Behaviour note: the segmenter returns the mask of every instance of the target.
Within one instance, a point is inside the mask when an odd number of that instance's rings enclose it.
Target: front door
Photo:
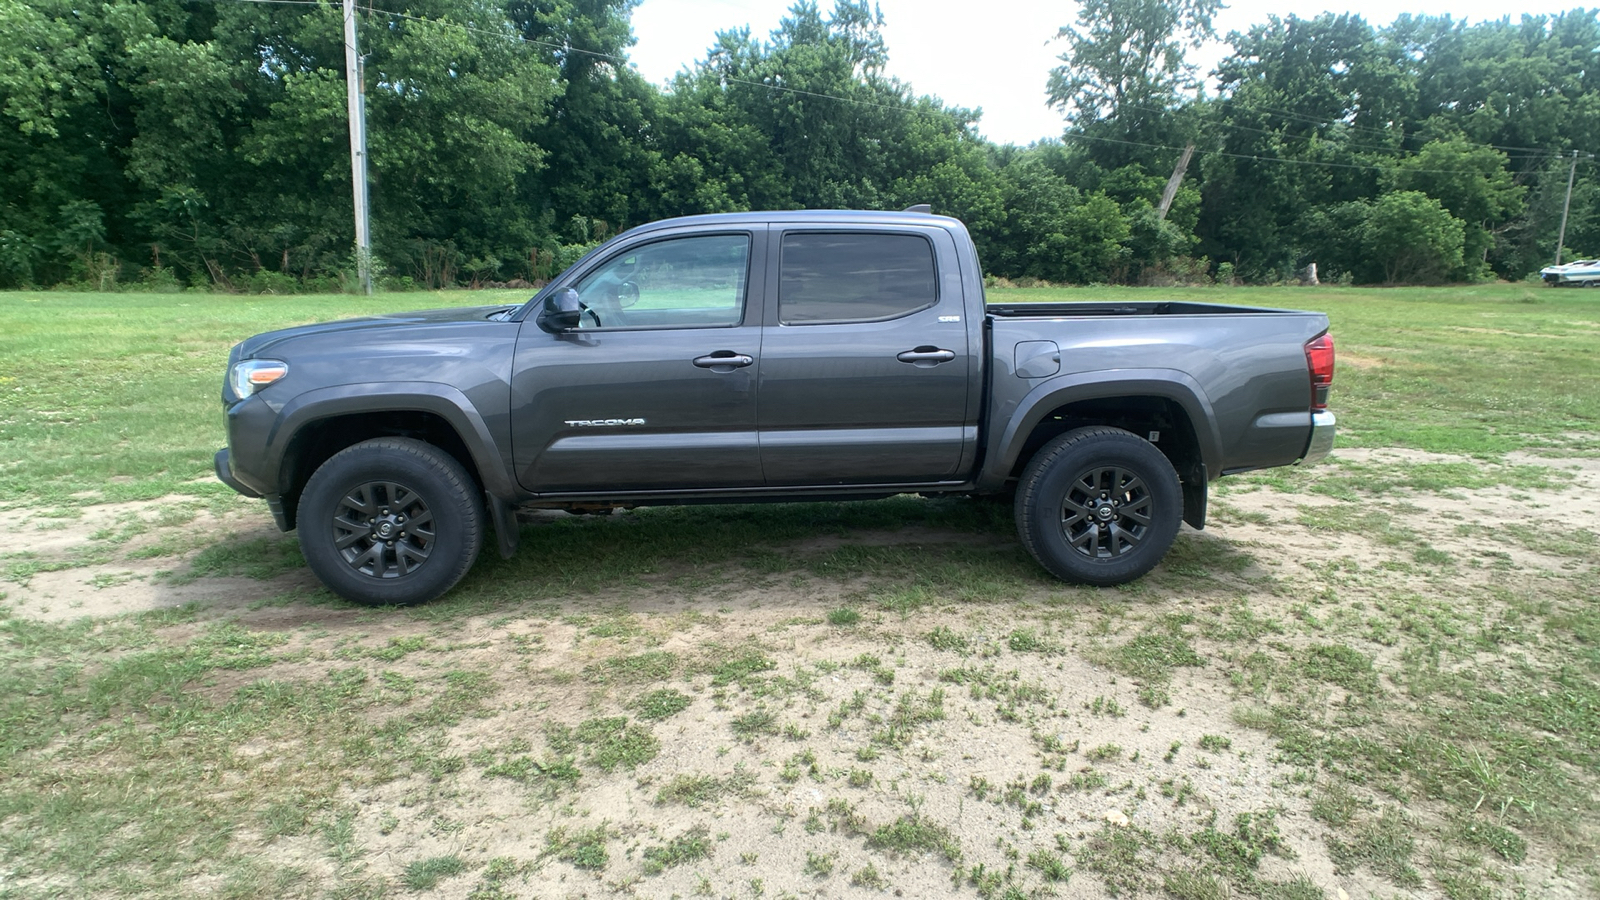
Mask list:
[[[756,428],[756,375],[761,343],[761,317],[759,281],[764,233],[761,228],[649,238],[619,248],[572,281],[587,309],[577,329],[549,334],[529,319],[520,333],[512,377],[513,452],[520,485],[536,493],[623,492],[669,489],[755,486],[762,483]]]
[[[790,230],[782,235],[768,283],[777,288],[762,343],[760,428],[762,465],[769,485],[808,485],[931,482],[956,479],[964,447],[976,438],[968,413],[972,363],[959,278],[940,279],[940,269],[955,270],[954,246],[942,229],[924,229],[900,233]]]

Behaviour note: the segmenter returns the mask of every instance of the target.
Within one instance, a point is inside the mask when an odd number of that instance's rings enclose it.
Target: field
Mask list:
[[[1339,449],[1326,465],[1237,476],[1215,484],[1209,527],[1183,531],[1169,559],[1142,582],[1117,590],[1076,589],[1048,580],[1015,541],[1008,507],[961,499],[641,510],[601,518],[548,514],[524,526],[520,555],[504,562],[489,551],[452,595],[418,610],[361,610],[321,591],[261,503],[236,497],[210,477],[210,456],[223,441],[218,393],[228,346],[256,331],[344,315],[521,298],[493,292],[346,297],[0,294],[0,893],[0,897],[826,897],[1518,898],[1600,897],[1600,364],[1600,293],[1501,285],[1444,289],[1185,289],[1159,296],[1328,311],[1338,344]],[[992,291],[992,300],[1152,298],[1149,289]]]

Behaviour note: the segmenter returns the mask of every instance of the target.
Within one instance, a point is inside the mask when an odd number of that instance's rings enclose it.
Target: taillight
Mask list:
[[[1335,365],[1335,348],[1331,334],[1325,333],[1306,343],[1304,348],[1310,376],[1311,392],[1311,410],[1318,411],[1326,409],[1329,390],[1333,380]]]

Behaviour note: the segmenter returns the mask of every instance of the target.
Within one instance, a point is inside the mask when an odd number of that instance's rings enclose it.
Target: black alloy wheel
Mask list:
[[[301,548],[309,567],[328,588],[348,600],[366,605],[411,605],[426,602],[446,593],[466,575],[482,547],[485,517],[483,499],[474,479],[458,461],[439,448],[416,439],[380,438],[357,443],[332,456],[314,472],[300,495],[298,521]]]
[[[1067,432],[1046,443],[1027,464],[1019,478],[1014,510],[1018,534],[1030,554],[1055,576],[1071,583],[1101,586],[1123,584],[1145,575],[1159,563],[1175,540],[1183,512],[1182,489],[1172,463],[1152,444],[1125,430],[1095,425]]]
[[[1136,551],[1142,541],[1149,533],[1152,522],[1153,503],[1149,490],[1138,474],[1119,465],[1093,467],[1077,474],[1066,493],[1060,515],[1060,523],[1068,544],[1089,559],[1114,559]]]
[[[335,544],[346,563],[363,575],[384,578],[398,578],[410,575],[427,562],[435,541],[434,518],[422,496],[408,487],[392,481],[365,482],[347,493],[339,503],[333,517]]]

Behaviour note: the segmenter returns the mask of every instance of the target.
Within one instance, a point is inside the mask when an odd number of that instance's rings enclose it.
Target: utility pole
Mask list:
[[[1183,151],[1164,190],[1158,209],[1158,219],[1164,220],[1186,173],[1186,168],[1190,161],[1195,148],[1193,143],[1188,143]]]
[[[367,158],[363,71],[358,47],[354,0],[343,0],[343,22],[344,28],[355,229],[355,239],[359,278],[363,293],[372,295],[371,262],[371,244],[369,224],[369,202],[367,176]]]

